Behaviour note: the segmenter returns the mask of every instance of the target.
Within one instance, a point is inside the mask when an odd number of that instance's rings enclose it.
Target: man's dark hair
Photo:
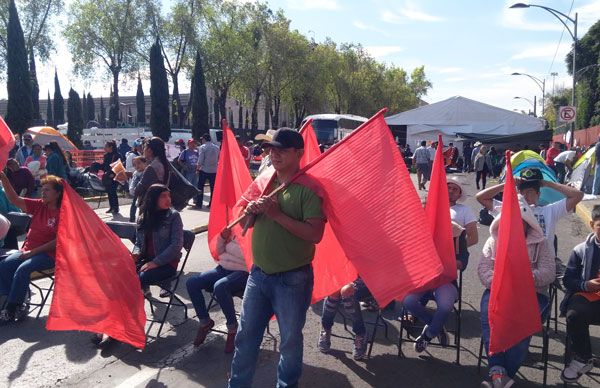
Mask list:
[[[600,205],[595,205],[593,208],[591,213],[591,217],[592,221],[599,221],[600,219]]]
[[[211,138],[209,134],[204,134],[202,137],[205,141],[210,142],[211,140]]]
[[[426,146],[426,141],[424,140],[420,142],[420,145],[424,147]]]
[[[537,180],[533,180],[531,181],[521,181],[521,182],[518,186],[518,190],[521,191],[532,188],[533,189],[539,194],[540,192],[541,185],[541,181]]]

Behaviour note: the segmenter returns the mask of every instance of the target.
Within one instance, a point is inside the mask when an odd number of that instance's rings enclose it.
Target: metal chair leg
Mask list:
[[[367,358],[370,359],[371,354],[376,335],[378,327],[379,327],[379,321],[383,319],[381,314],[381,310],[379,310],[375,323],[373,326],[372,334],[371,337],[368,351]],[[387,328],[386,326],[386,330],[387,332]]]
[[[52,278],[51,283],[45,295],[43,293],[41,294],[42,298],[42,301],[40,306],[39,307],[38,314],[37,312],[36,319],[37,319],[40,317],[42,310],[44,307],[53,289],[54,283],[54,278],[53,280]]]
[[[402,350],[402,348],[404,324],[406,317],[405,309],[403,308],[402,307],[400,318],[400,324],[398,340],[398,357],[400,358],[404,358],[404,354]]]
[[[483,355],[483,347],[484,349],[483,337],[480,341],[479,352],[478,359],[477,368],[479,375],[481,372],[481,367]]]

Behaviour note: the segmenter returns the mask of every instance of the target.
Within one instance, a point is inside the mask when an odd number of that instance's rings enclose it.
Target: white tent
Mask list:
[[[503,109],[459,96],[456,96],[445,100],[387,117],[386,121],[388,125],[405,125],[407,129],[407,144],[414,148],[421,140],[436,141],[439,133],[443,134],[443,140],[445,144],[451,141],[456,142],[456,133],[491,135],[512,135],[544,130],[544,120],[535,117]]]

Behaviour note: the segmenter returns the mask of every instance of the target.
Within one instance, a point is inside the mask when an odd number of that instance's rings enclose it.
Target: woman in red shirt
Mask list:
[[[55,265],[55,257],[56,241],[63,190],[63,186],[60,178],[50,175],[42,179],[41,199],[31,199],[18,196],[4,173],[0,171],[0,179],[8,199],[11,203],[32,216],[32,218],[25,242],[19,252],[15,255],[11,255],[0,262],[0,295],[7,295],[6,307],[0,312],[0,326],[21,320],[28,314],[29,307],[25,300],[29,285],[31,272],[52,269]]]

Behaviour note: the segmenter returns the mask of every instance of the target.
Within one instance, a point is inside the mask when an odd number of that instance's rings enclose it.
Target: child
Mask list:
[[[590,342],[589,325],[600,325],[600,205],[595,205],[591,214],[592,221],[590,223],[593,233],[588,236],[585,241],[576,246],[571,254],[563,280],[566,291],[565,296],[561,304],[561,313],[566,313],[567,332],[574,357],[561,373],[561,379],[566,383],[574,383],[584,374],[590,371],[593,367],[592,351]]]
[[[137,198],[135,195],[135,189],[141,180],[142,176],[147,164],[146,159],[142,156],[138,156],[133,158],[133,165],[135,170],[132,176],[131,181],[129,187],[129,192],[133,199],[130,210],[130,215],[129,222],[135,222],[136,204]]]

